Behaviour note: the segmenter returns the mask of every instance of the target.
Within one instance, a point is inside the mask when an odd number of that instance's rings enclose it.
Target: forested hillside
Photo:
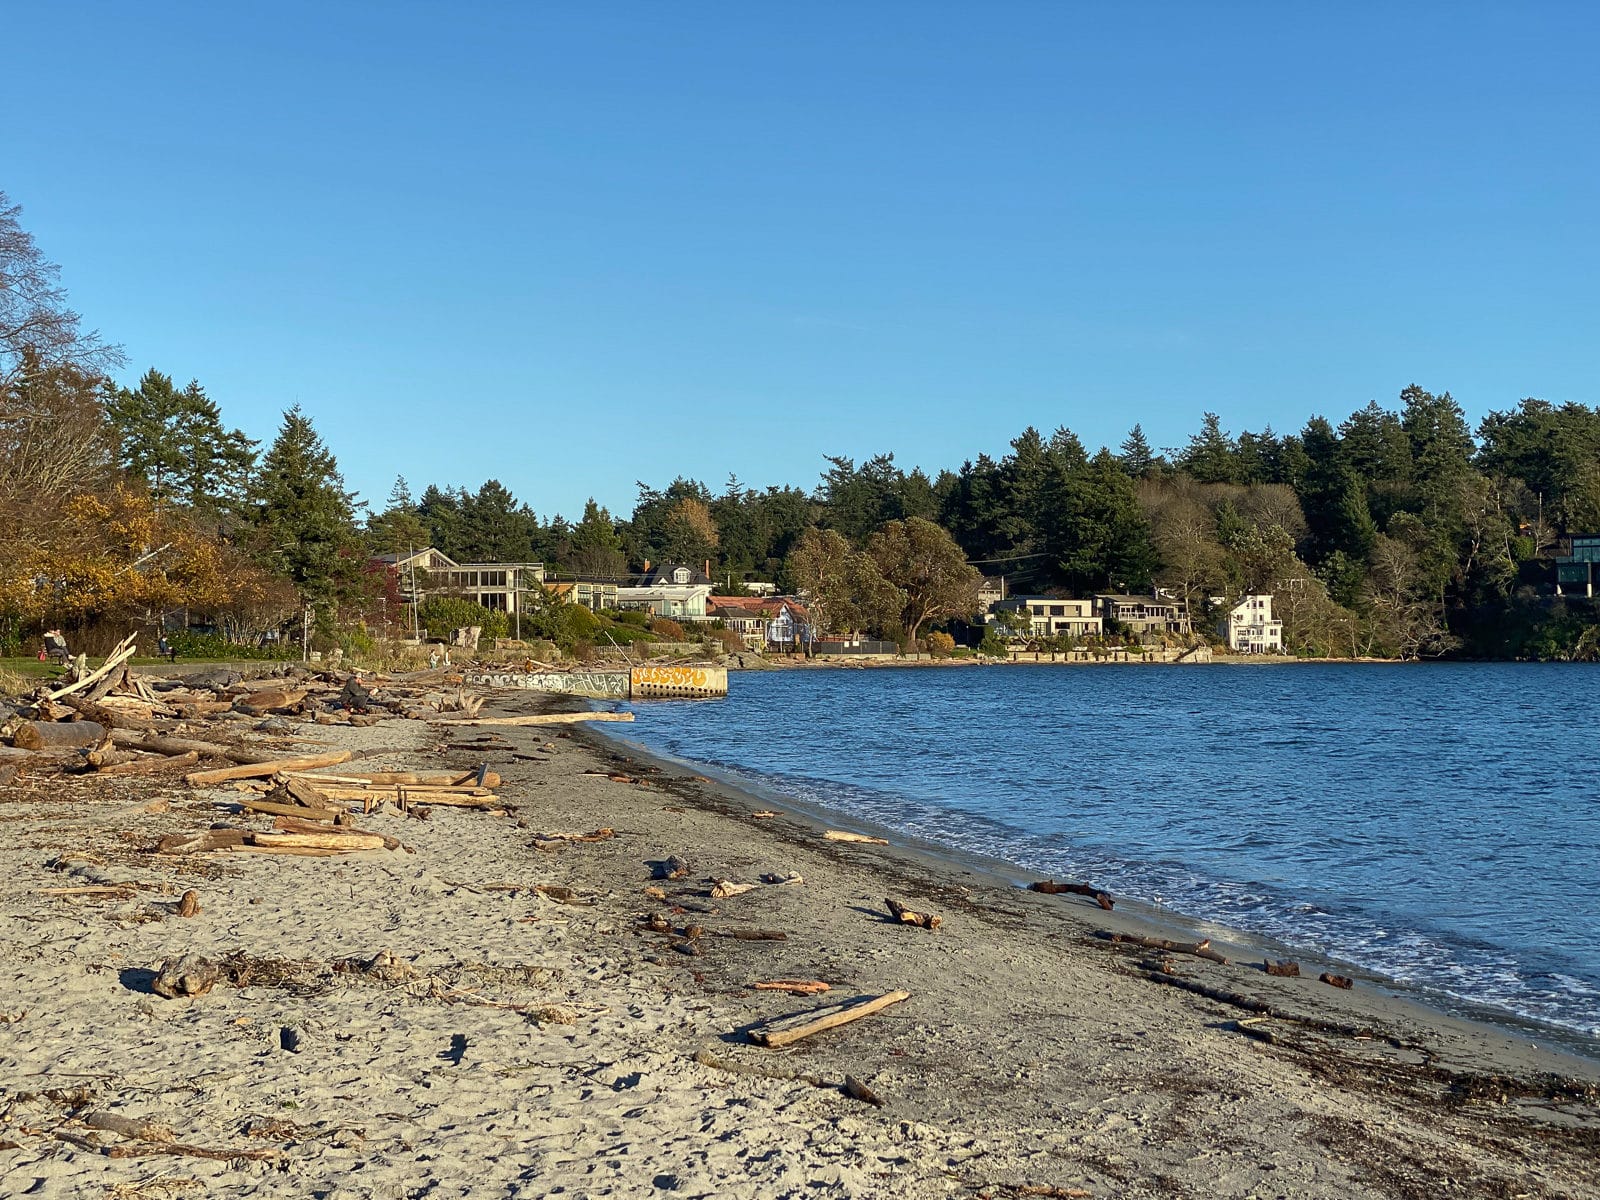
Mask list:
[[[180,610],[241,636],[277,628],[309,608],[325,635],[392,620],[398,609],[370,555],[432,545],[459,561],[545,561],[556,575],[612,576],[664,559],[706,565],[725,588],[758,578],[809,594],[844,627],[912,638],[963,614],[949,598],[972,590],[977,574],[1004,576],[1010,592],[1172,591],[1203,624],[1219,603],[1253,590],[1274,593],[1292,650],[1313,655],[1594,657],[1600,637],[1600,613],[1583,597],[1554,598],[1549,560],[1563,534],[1600,529],[1600,409],[1528,399],[1489,414],[1474,431],[1451,394],[1407,385],[1389,408],[1372,402],[1344,417],[1312,414],[1295,433],[1231,432],[1210,412],[1184,446],[1157,450],[1136,424],[1119,447],[1090,450],[1067,428],[1022,430],[999,461],[984,454],[931,476],[882,454],[863,463],[829,457],[817,483],[750,489],[730,475],[719,491],[690,478],[646,486],[626,518],[573,496],[577,521],[535,514],[506,483],[397,485],[378,511],[364,512],[306,412],[292,406],[265,448],[230,426],[203,384],[151,368],[131,388],[114,383],[122,352],[84,326],[14,206],[0,194],[0,587],[0,654],[15,653],[44,627],[147,627]]]

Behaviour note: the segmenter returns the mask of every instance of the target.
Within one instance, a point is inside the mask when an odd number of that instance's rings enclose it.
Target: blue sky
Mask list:
[[[1137,419],[1157,446],[1180,445],[1210,409],[1231,429],[1296,429],[1314,412],[1337,420],[1373,399],[1390,404],[1408,382],[1455,393],[1473,419],[1526,396],[1600,403],[1600,81],[1592,60],[1600,19],[1592,5],[878,4],[35,4],[8,9],[0,102],[0,179],[91,325],[127,348],[130,380],[150,366],[201,384],[251,436],[270,437],[284,406],[302,403],[362,494],[380,505],[394,478],[474,486],[495,476],[542,514],[577,514],[588,494],[625,514],[637,480],[815,484],[824,454],[894,453],[931,471],[1005,446],[1024,425],[1068,425],[1092,445],[1118,443]]]

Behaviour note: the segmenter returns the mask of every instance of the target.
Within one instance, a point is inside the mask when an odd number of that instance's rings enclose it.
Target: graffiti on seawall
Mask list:
[[[700,697],[727,694],[727,672],[725,668],[690,666],[654,666],[634,668],[631,674],[631,689],[633,697]]]

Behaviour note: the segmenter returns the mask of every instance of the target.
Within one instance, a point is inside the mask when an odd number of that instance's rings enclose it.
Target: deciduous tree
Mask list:
[[[915,644],[920,630],[930,622],[951,617],[970,618],[976,613],[980,572],[966,562],[964,553],[948,532],[931,521],[912,516],[903,521],[891,521],[869,539],[868,552],[885,579],[902,593],[901,618],[909,642]]]

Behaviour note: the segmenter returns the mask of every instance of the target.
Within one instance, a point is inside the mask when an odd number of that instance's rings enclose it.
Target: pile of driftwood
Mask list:
[[[110,777],[190,771],[189,783],[215,782],[192,770],[204,760],[241,765],[266,764],[278,756],[258,746],[241,746],[229,734],[249,729],[270,734],[289,734],[291,716],[324,724],[372,725],[387,717],[428,719],[476,717],[484,698],[466,693],[459,676],[442,669],[392,677],[309,670],[301,666],[277,667],[273,676],[248,680],[229,669],[212,669],[164,678],[133,674],[129,667],[136,641],[130,636],[92,672],[81,659],[60,685],[44,686],[0,709],[0,787],[26,775],[66,772]],[[468,786],[455,780],[360,777],[328,781],[331,787],[364,795],[330,795],[330,799],[391,800],[405,808],[416,792],[442,785],[448,790],[432,801],[490,808],[497,806],[483,779]]]

